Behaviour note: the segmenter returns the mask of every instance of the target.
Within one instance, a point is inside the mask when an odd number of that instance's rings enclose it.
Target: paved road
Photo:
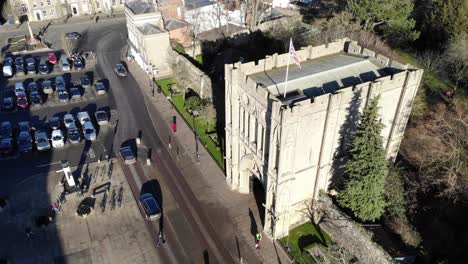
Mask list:
[[[224,247],[214,229],[208,222],[199,202],[193,194],[188,184],[183,177],[175,162],[164,147],[158,134],[153,125],[143,100],[143,96],[134,79],[131,75],[125,78],[118,78],[112,70],[112,66],[120,60],[120,47],[125,46],[125,40],[117,29],[101,35],[96,50],[98,56],[98,64],[97,71],[99,75],[106,76],[112,88],[112,93],[119,113],[119,123],[114,145],[118,145],[123,142],[136,137],[141,132],[143,141],[152,151],[152,160],[156,163],[155,174],[162,175],[160,183],[163,190],[170,190],[170,195],[175,201],[173,210],[177,210],[177,218],[170,218],[165,213],[164,221],[171,223],[172,228],[165,229],[169,241],[182,241],[181,244],[169,244],[170,250],[177,255],[185,255],[184,251],[197,263],[205,261],[216,263],[234,263],[233,258]],[[131,173],[129,181],[144,182],[140,177],[141,173]],[[171,254],[166,255],[167,249],[161,253],[166,259],[170,259]],[[88,44],[93,42],[92,36],[88,34]],[[169,209],[165,203],[165,210]],[[190,240],[184,239],[191,236]],[[178,249],[181,245],[184,249]]]

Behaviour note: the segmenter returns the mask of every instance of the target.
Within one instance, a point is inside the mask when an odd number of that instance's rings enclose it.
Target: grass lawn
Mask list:
[[[328,234],[317,226],[309,222],[305,224],[299,226],[289,231],[289,243],[291,247],[291,256],[295,257],[297,263],[315,263],[312,257],[305,251],[316,246],[321,245],[326,246],[331,245],[331,239]],[[281,244],[287,249],[288,236],[280,239]]]
[[[216,123],[216,121],[214,118],[210,119],[204,116],[200,116],[193,118],[193,116],[188,113],[184,107],[184,100],[182,94],[174,94],[172,98],[172,102],[175,107],[192,129],[195,123],[195,128],[200,138],[200,141],[204,144],[208,151],[218,164],[222,168],[224,168],[224,162],[222,153],[220,148],[218,148],[216,144],[209,136],[208,132],[213,131]],[[166,96],[170,94],[169,90],[168,85],[175,84],[175,81],[171,79],[164,79],[156,81],[157,85],[160,86],[162,91]]]

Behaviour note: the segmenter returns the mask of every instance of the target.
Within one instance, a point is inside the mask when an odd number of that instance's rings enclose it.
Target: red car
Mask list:
[[[49,63],[54,64],[58,63],[57,62],[57,58],[55,54],[56,53],[49,53],[48,55],[48,59]]]
[[[17,94],[17,98],[16,102],[18,107],[24,109],[28,107],[28,101],[25,93],[24,92],[20,92]]]

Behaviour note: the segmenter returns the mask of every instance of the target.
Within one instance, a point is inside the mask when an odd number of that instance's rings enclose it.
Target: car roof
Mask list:
[[[60,135],[61,137],[63,135],[62,131],[60,129],[56,129],[52,131],[52,136]]]
[[[48,120],[51,121],[60,120],[60,117],[55,116],[53,117],[52,117]]]
[[[94,127],[91,122],[92,121],[86,121],[85,123],[84,121],[83,127],[86,128],[93,128],[94,130]]]
[[[68,113],[64,115],[64,119],[68,117],[70,117],[74,119],[74,115],[70,113]]]

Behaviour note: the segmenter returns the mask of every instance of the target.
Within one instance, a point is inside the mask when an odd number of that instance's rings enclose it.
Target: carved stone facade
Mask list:
[[[226,126],[226,171],[228,184],[234,189],[242,193],[251,192],[252,179],[257,179],[262,183],[266,193],[266,208],[264,232],[276,239],[285,236],[290,228],[308,220],[306,215],[302,213],[306,202],[318,197],[319,190],[327,190],[332,179],[340,176],[340,164],[346,155],[352,133],[357,124],[359,115],[371,97],[380,96],[380,114],[385,127],[381,132],[389,161],[395,159],[423,72],[409,65],[404,65],[362,48],[347,38],[317,47],[310,46],[297,51],[302,67],[290,66],[286,97],[283,96],[285,69],[288,54],[274,55],[258,62],[240,63],[225,66]]]

